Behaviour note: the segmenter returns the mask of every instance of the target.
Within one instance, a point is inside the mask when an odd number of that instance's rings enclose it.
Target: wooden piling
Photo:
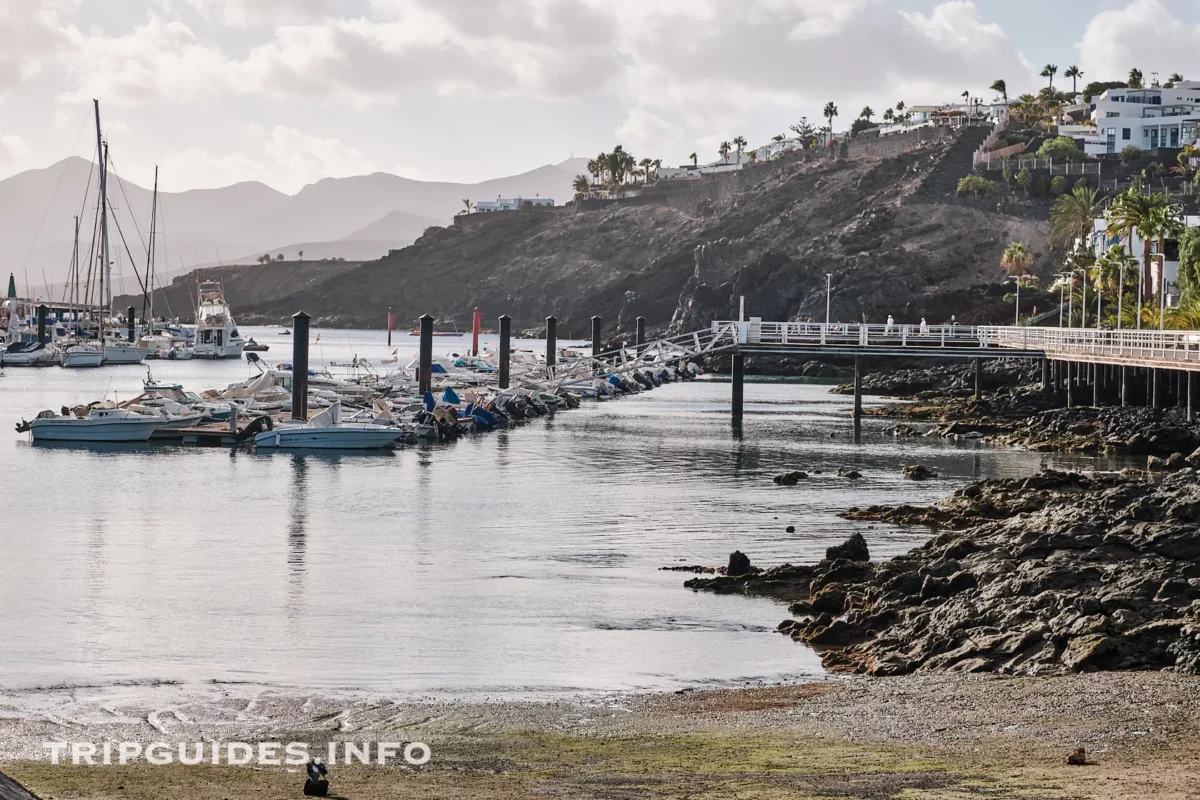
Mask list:
[[[500,389],[509,389],[510,381],[511,328],[511,317],[506,314],[499,317],[499,335],[500,339],[499,350],[498,376]]]
[[[434,318],[430,314],[425,314],[420,317],[418,392],[423,396],[425,392],[430,391],[432,386],[432,343]]]
[[[292,336],[293,345],[292,368],[292,419],[307,420],[307,383],[309,363],[309,326],[310,316],[302,310],[293,315]]]
[[[602,351],[602,320],[600,316],[594,314],[591,318],[592,357],[598,357]]]
[[[546,364],[548,368],[552,367],[556,362],[556,352],[557,348],[556,341],[556,332],[557,318],[549,315],[546,319]]]
[[[1151,378],[1152,389],[1151,391],[1152,407],[1157,409],[1162,407],[1161,370],[1153,368]]]
[[[132,305],[127,308],[127,317],[128,339],[129,342],[134,342],[136,337],[135,309]]]
[[[1041,362],[1041,379],[1042,391],[1045,395],[1051,393],[1050,360],[1044,358]]]
[[[1123,408],[1128,407],[1128,368],[1125,366],[1120,366],[1120,384],[1119,388],[1120,400],[1120,406]]]
[[[983,368],[982,359],[976,358],[974,361],[974,376],[975,380],[974,397],[977,401],[982,398],[983,386]],[[857,390],[856,395],[857,398]]]
[[[47,344],[46,326],[47,328],[47,307],[43,304],[37,305],[37,317],[38,343]]]
[[[637,353],[640,355],[646,342],[646,322],[643,316],[636,317],[636,332],[635,343],[637,347]]]
[[[1194,382],[1195,373],[1192,371],[1186,371],[1186,410],[1188,423],[1193,423],[1195,420],[1195,412],[1193,400]]]

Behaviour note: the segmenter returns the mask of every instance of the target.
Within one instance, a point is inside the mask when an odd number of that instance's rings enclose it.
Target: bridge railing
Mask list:
[[[1000,347],[1042,350],[1049,356],[1073,357],[1088,356],[1147,362],[1200,362],[1200,331],[1104,330],[1073,328],[1013,327],[980,327],[981,335],[989,344]]]
[[[747,321],[719,321],[713,323],[713,331],[735,329],[738,345],[761,346],[789,346],[808,345],[851,347],[941,348],[987,347],[989,343],[980,335],[980,329],[974,326],[962,325],[867,324],[863,323],[767,322],[752,319]]]

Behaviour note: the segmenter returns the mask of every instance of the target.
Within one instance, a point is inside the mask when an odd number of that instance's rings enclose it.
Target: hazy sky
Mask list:
[[[837,103],[843,126],[863,107],[955,101],[964,89],[981,94],[995,78],[1006,78],[1011,96],[1040,86],[1042,64],[1079,65],[1089,79],[1116,79],[1135,65],[1145,71],[1200,76],[1200,0],[476,0],[0,0],[0,177],[92,151],[91,98],[99,97],[114,164],[122,175],[146,185],[157,162],[163,187],[174,191],[257,179],[288,193],[322,177],[386,171],[418,179],[472,181],[509,174],[623,144],[635,154],[681,164],[693,150],[714,159],[719,141],[740,134],[759,145],[803,115],[817,118],[826,100]]]

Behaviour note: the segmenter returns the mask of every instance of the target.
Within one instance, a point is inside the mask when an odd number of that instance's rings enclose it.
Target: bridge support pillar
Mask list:
[[[854,390],[852,415],[854,430],[854,437],[856,442],[860,439],[861,435],[862,401],[862,372],[860,365],[859,358],[856,356],[854,360],[854,371],[853,386]]]
[[[1066,378],[1065,382],[1066,386],[1066,408],[1073,408],[1073,374],[1076,368],[1072,361],[1065,362]]]
[[[1051,391],[1050,364],[1051,362],[1047,359],[1043,359],[1041,363],[1041,378],[1042,392],[1048,395]]]
[[[975,380],[974,397],[977,400],[981,399],[983,388],[983,368],[982,359],[976,358],[974,361],[974,376]]]
[[[1195,420],[1195,410],[1193,401],[1194,385],[1194,380],[1195,374],[1192,370],[1185,373],[1186,387],[1186,405],[1187,421],[1192,424]]]
[[[743,417],[744,395],[744,356],[740,353],[733,353],[732,358],[731,381],[732,385],[731,394],[731,407],[732,415],[735,420],[739,420]]]
[[[1124,366],[1120,366],[1120,383],[1119,390],[1121,407],[1128,407],[1128,368]]]
[[[1151,399],[1152,407],[1156,409],[1161,408],[1162,406],[1161,370],[1154,368],[1151,372],[1151,382],[1152,386],[1151,393]]]

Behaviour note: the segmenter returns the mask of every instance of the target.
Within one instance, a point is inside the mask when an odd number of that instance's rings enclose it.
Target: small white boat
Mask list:
[[[296,421],[279,423],[272,429],[258,433],[255,437],[256,448],[267,448],[353,450],[376,449],[390,447],[404,434],[403,430],[392,426],[368,423],[340,422],[340,405],[335,404],[306,422]]]
[[[148,354],[149,350],[134,343],[110,338],[105,342],[103,350],[103,359],[105,364],[139,364],[143,362]]]
[[[61,366],[65,368],[89,368],[102,366],[104,358],[104,351],[99,345],[92,343],[81,343],[68,346],[62,352]]]
[[[164,418],[138,413],[127,409],[99,407],[91,409],[85,417],[59,416],[41,416],[27,425],[34,441],[119,442],[137,442],[148,441],[156,429],[165,422]]]
[[[57,350],[39,342],[18,342],[8,345],[0,359],[4,366],[38,366],[53,363]]]

